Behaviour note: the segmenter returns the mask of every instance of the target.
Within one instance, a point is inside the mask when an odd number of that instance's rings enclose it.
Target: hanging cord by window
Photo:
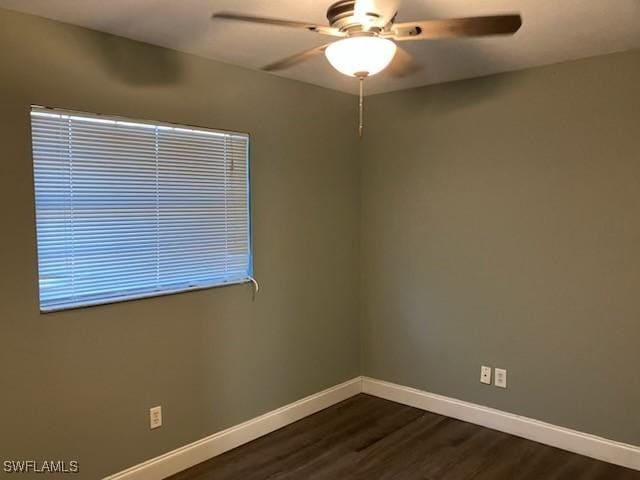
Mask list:
[[[256,295],[258,292],[260,287],[257,281],[254,277],[249,277],[249,282],[251,282],[252,286],[252,301],[255,301]]]

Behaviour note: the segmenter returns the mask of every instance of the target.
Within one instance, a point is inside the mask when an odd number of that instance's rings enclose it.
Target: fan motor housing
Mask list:
[[[363,26],[361,22],[357,20],[354,14],[355,4],[355,0],[342,0],[331,5],[327,11],[327,18],[331,26],[339,29],[343,31],[363,30]],[[371,12],[367,12],[367,16],[371,17],[374,20],[379,18],[378,14]]]

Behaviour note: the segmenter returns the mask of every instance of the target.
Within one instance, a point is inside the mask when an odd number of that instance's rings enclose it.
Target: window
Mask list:
[[[248,281],[252,274],[250,233],[248,162],[249,138],[246,134],[177,126],[33,107],[31,113],[39,274],[40,306],[42,312],[151,296]]]

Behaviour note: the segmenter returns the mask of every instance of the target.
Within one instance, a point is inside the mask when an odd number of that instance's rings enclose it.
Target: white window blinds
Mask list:
[[[244,134],[158,124],[33,107],[31,115],[36,207],[40,298],[41,311],[49,311],[248,281],[252,273],[251,268],[248,161],[249,137]]]

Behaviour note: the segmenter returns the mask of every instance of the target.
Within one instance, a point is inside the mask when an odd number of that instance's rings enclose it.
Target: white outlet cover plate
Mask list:
[[[481,368],[481,374],[480,381],[481,383],[490,385],[491,383],[491,367],[483,366]]]
[[[156,407],[150,408],[149,413],[150,425],[150,429],[154,429],[162,426],[162,410],[160,405]]]
[[[495,386],[502,388],[507,388],[507,371],[506,369],[502,369],[496,368],[495,371]]]

